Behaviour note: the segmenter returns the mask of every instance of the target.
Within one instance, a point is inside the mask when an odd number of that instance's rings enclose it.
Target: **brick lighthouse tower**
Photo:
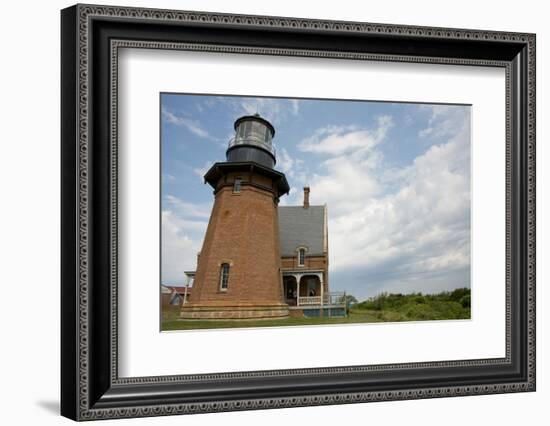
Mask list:
[[[213,187],[215,199],[202,248],[199,256],[191,300],[181,308],[181,318],[196,319],[259,318],[274,318],[288,316],[288,305],[284,302],[279,235],[278,203],[281,196],[288,193],[289,187],[285,175],[274,169],[276,158],[272,143],[275,132],[272,124],[257,114],[252,116],[243,116],[235,121],[235,137],[230,140],[226,153],[226,161],[215,163],[204,176],[205,182]]]

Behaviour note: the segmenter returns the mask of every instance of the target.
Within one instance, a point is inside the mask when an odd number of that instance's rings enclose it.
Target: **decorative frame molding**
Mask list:
[[[535,391],[535,35],[531,34],[257,16],[87,5],[77,5],[62,11],[62,414],[76,420],[147,416],[439,397],[511,392]],[[506,68],[506,358],[229,373],[129,378],[118,378],[117,275],[117,200],[117,131],[118,49],[126,47],[363,60],[485,66]],[[231,393],[223,387],[236,378],[243,384],[241,390]],[[204,31],[213,28],[231,37],[225,39]],[[315,34],[325,41],[318,44],[307,38],[306,34]],[[409,378],[420,375],[427,384],[420,385]],[[253,43],[251,33],[261,38]]]

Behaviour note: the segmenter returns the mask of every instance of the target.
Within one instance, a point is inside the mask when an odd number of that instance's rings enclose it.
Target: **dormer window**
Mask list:
[[[241,188],[242,180],[239,176],[238,178],[235,178],[234,183],[233,189],[233,193],[239,193],[241,192]]]
[[[305,252],[306,252],[305,248],[299,248],[298,253],[298,266],[303,267],[301,266],[305,266]]]

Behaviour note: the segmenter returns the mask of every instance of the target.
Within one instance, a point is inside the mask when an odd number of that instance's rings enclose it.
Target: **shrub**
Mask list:
[[[470,308],[471,306],[471,298],[470,294],[467,294],[462,297],[459,302],[462,306],[464,308]]]
[[[376,311],[376,315],[383,321],[429,320],[458,319],[463,319],[470,318],[470,289],[466,288],[460,288],[452,291],[425,295],[421,293],[402,294],[382,293],[376,296],[354,305],[354,309],[359,310],[363,310]]]
[[[413,301],[417,304],[422,304],[426,303],[426,298],[424,296],[418,295],[414,297]]]
[[[469,295],[470,295],[470,289],[468,288],[459,288],[452,291],[449,296],[450,300],[457,302],[459,302],[464,296]]]

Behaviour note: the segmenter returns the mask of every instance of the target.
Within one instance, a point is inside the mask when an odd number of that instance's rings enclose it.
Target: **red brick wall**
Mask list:
[[[277,206],[271,191],[245,184],[251,178],[245,174],[238,174],[222,179],[219,185],[200,256],[193,288],[192,304],[237,305],[276,303],[283,303],[280,254]],[[226,291],[220,290],[220,270],[222,262],[230,264],[228,287]],[[244,179],[240,194],[234,194],[232,186],[223,186],[231,181],[235,175]],[[256,182],[270,185],[272,181],[264,182],[262,176],[251,175]]]
[[[290,257],[282,257],[282,266],[283,270],[299,270],[303,269],[305,270],[310,269],[321,270],[325,270],[327,267],[327,260],[325,256],[307,256],[306,252],[305,262],[304,266],[298,266],[298,259],[297,255]]]
[[[282,257],[282,263],[281,261],[283,271],[296,271],[305,272],[308,270],[313,270],[317,271],[322,270],[323,272],[324,292],[329,292],[328,263],[328,256],[309,256],[308,257],[306,253],[305,261],[305,265],[300,267],[298,265],[298,260],[297,256],[287,257]]]

